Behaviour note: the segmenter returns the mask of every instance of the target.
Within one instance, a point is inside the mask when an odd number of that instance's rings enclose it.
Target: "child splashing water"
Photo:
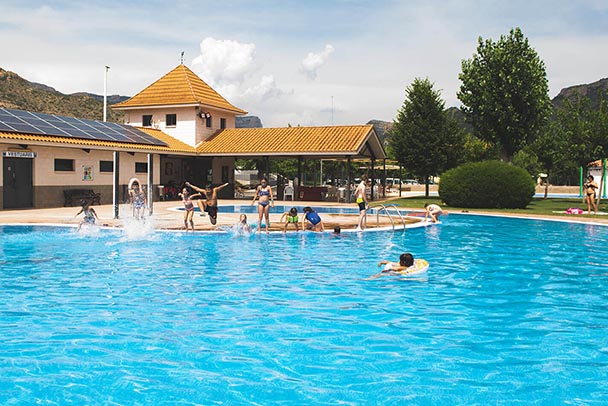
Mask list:
[[[140,181],[136,178],[132,178],[129,183],[128,187],[129,191],[130,202],[133,210],[133,217],[138,220],[143,220],[145,216],[145,210],[147,203],[146,193],[143,189]]]
[[[99,219],[94,209],[90,207],[88,201],[82,199],[81,204],[81,209],[75,216],[75,217],[84,212],[84,217],[78,226],[77,231],[81,231],[80,230],[83,224],[90,225],[94,225],[96,219],[99,220]]]

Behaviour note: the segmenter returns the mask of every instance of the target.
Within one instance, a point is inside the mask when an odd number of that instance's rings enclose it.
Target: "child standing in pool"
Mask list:
[[[181,193],[178,194],[179,197],[181,197],[185,208],[184,215],[184,225],[187,232],[189,223],[193,232],[194,230],[193,216],[194,212],[194,205],[191,198],[201,195],[197,193],[190,195],[188,189],[184,187]]]
[[[292,207],[289,212],[284,212],[280,220],[283,224],[283,232],[286,232],[289,224],[293,224],[295,227],[296,231],[299,231],[299,218],[297,209],[294,207]]]
[[[265,218],[265,229],[267,234],[269,231],[269,213],[270,205],[274,206],[274,199],[272,189],[270,185],[268,185],[268,181],[266,177],[263,177],[260,182],[260,184],[256,189],[251,205],[254,204],[256,199],[258,199],[258,233],[262,232],[261,231],[261,224],[262,218]]]
[[[251,232],[251,228],[248,223],[246,214],[241,214],[239,220],[239,224],[238,222],[236,226],[238,231],[249,234]]]

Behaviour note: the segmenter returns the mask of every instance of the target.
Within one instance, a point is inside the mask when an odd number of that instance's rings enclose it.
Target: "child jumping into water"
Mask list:
[[[188,226],[190,223],[191,230],[194,231],[193,215],[194,213],[194,205],[191,199],[194,197],[201,196],[198,193],[190,195],[188,190],[185,186],[179,194],[177,196],[181,197],[185,208],[184,215],[184,225],[187,232],[189,228]]]
[[[147,203],[147,198],[140,181],[136,178],[132,178],[129,183],[128,190],[129,192],[130,202],[133,212],[134,217],[139,220],[143,220],[145,216],[145,210]]]
[[[76,217],[82,213],[84,213],[84,217],[79,224],[77,230],[79,231],[83,224],[91,225],[95,224],[95,219],[100,220],[99,219],[94,209],[90,207],[88,201],[82,199],[81,204],[81,210],[74,216]]]
[[[203,189],[188,182],[184,182],[186,186],[190,187],[196,191],[203,194],[204,198],[197,200],[197,204],[198,204],[201,211],[201,215],[203,215],[203,211],[209,213],[209,219],[212,225],[217,224],[218,204],[217,192],[229,185],[228,181],[220,186],[214,187],[210,184],[207,185],[205,189]]]

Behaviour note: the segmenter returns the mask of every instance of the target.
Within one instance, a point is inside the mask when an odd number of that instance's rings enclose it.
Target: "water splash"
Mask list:
[[[153,217],[146,217],[143,219],[138,219],[132,216],[130,214],[122,213],[122,227],[123,235],[120,240],[123,242],[125,241],[148,240],[152,238],[155,234],[155,223]]]

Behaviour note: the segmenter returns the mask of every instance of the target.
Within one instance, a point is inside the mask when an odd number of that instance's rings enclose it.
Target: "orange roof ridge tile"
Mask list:
[[[128,100],[116,104],[110,107],[118,110],[131,108],[167,105],[180,105],[199,104],[226,110],[239,114],[247,114],[247,112],[233,105],[229,102],[191,70],[186,66],[181,64],[172,70]]]

